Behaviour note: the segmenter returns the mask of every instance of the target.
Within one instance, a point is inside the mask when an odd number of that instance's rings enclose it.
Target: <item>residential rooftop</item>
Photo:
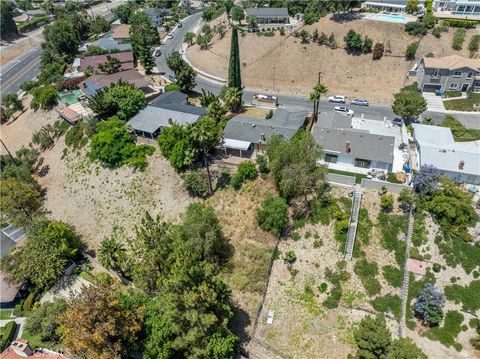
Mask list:
[[[130,38],[130,25],[126,24],[121,24],[115,26],[112,31],[112,39],[116,40],[119,39],[126,39]]]
[[[423,58],[423,61],[425,68],[440,68],[452,70],[467,67],[477,70],[480,70],[480,59],[475,59],[465,58],[459,55],[454,54],[456,55],[452,55],[440,58],[429,58],[427,57]]]
[[[94,96],[98,90],[108,87],[112,84],[117,83],[121,81],[131,84],[137,88],[144,88],[152,85],[151,83],[145,80],[144,76],[135,70],[128,70],[112,74],[104,75],[95,75],[91,76],[79,84],[79,88],[88,96]]]
[[[264,17],[287,17],[289,16],[287,8],[280,8],[262,7],[259,7],[255,8],[248,8],[245,10],[247,16]]]
[[[107,55],[95,55],[97,56],[91,56],[81,57],[79,62],[82,69],[86,69],[90,66],[96,70],[99,68],[99,65],[104,64],[108,61]],[[130,70],[134,68],[134,59],[133,52],[123,52],[119,53],[113,53],[108,56],[118,59],[120,62],[122,70]]]

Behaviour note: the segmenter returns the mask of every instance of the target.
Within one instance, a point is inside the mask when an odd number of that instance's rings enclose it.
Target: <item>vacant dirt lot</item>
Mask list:
[[[281,36],[277,31],[274,37],[260,37],[255,34],[248,34],[239,37],[240,52],[242,67],[242,79],[246,86],[260,90],[271,90],[275,72],[275,89],[284,92],[307,95],[317,80],[319,71],[323,72],[323,80],[328,86],[330,95],[341,94],[352,97],[357,96],[365,97],[374,102],[389,104],[393,94],[404,85],[407,72],[412,64],[404,59],[405,50],[408,44],[419,40],[404,32],[404,25],[369,20],[335,21],[325,16],[319,23],[304,27],[311,33],[316,29],[328,35],[334,33],[339,48],[334,50],[314,43],[302,44],[300,38]],[[227,74],[231,32],[229,31],[224,39],[216,38],[209,50],[201,50],[195,45],[189,48],[188,57],[197,68],[225,78]],[[340,47],[344,46],[343,38],[350,28],[372,38],[376,42],[383,42],[392,52],[377,61],[373,61],[371,55],[350,55]],[[457,53],[468,56],[468,42],[475,30],[468,31],[463,51],[455,51],[451,49],[451,40],[454,30],[450,29],[449,33],[444,33],[439,40],[430,35],[423,39],[418,50],[417,58],[432,51],[437,57]]]

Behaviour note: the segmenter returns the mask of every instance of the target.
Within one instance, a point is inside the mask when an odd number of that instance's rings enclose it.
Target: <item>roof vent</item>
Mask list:
[[[260,135],[260,141],[266,141],[266,134],[262,132]]]
[[[459,163],[458,168],[459,170],[463,170],[464,169],[465,161],[461,160]]]
[[[347,141],[345,145],[345,153],[350,153],[351,151],[350,145],[350,141]]]

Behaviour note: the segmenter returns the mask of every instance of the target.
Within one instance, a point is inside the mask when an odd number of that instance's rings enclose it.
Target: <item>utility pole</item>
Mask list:
[[[0,141],[3,146],[7,152],[9,156],[15,164],[15,165],[19,165],[18,164],[13,156],[3,141],[0,138]]]

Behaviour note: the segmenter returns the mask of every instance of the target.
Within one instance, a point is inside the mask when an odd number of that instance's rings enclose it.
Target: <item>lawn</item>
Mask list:
[[[13,314],[13,310],[1,310],[0,313],[0,320],[10,319],[11,317],[12,312]]]
[[[30,333],[26,330],[22,333],[22,339],[27,340],[29,344],[32,349],[39,348],[52,347],[47,343],[43,342],[40,337],[40,335],[34,335]]]
[[[444,105],[447,110],[469,111],[473,111],[473,104],[480,105],[480,93],[468,93],[468,97],[465,99],[454,100],[450,100],[444,101]]]
[[[358,184],[360,184],[362,179],[365,178],[367,178],[367,175],[361,174],[345,171],[337,170],[328,168],[328,173],[338,174],[340,175],[351,176],[355,177],[355,182]]]

